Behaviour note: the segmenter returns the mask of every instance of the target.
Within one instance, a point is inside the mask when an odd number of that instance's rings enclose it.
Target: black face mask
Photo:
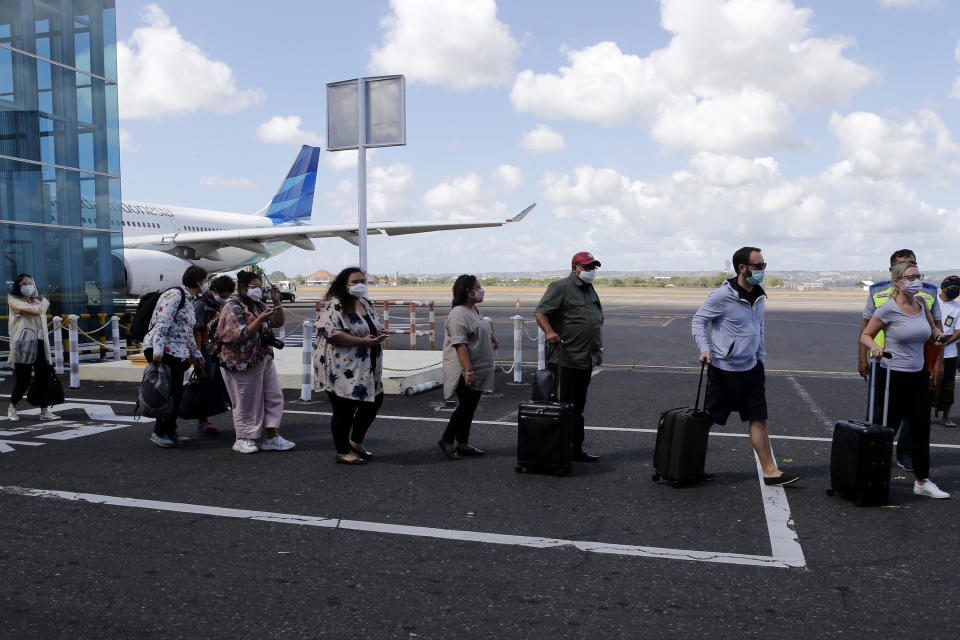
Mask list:
[[[952,300],[956,299],[960,293],[960,287],[952,286],[943,289],[944,294],[948,300]]]

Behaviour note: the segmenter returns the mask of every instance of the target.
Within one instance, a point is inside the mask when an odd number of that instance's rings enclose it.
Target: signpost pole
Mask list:
[[[358,94],[357,99],[358,119],[358,228],[359,266],[366,278],[367,271],[367,197],[366,160],[365,150],[366,146],[366,121],[367,117],[366,108],[365,90],[366,84],[364,79],[360,78],[357,83]]]

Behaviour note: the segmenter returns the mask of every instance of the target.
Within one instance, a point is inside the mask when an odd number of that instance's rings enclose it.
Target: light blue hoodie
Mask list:
[[[765,293],[761,293],[752,306],[734,289],[728,281],[709,294],[692,319],[692,331],[700,352],[710,351],[713,366],[729,371],[747,371],[765,360],[764,331]],[[711,329],[712,344],[707,335],[708,323]]]

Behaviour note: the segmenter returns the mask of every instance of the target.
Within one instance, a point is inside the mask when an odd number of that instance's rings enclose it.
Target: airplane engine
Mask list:
[[[128,294],[133,297],[139,297],[153,291],[161,291],[171,287],[181,285],[183,272],[190,266],[191,262],[175,256],[158,251],[139,249],[124,249],[124,264]]]

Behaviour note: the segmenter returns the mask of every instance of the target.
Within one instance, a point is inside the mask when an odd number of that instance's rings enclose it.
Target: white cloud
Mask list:
[[[358,150],[344,150],[340,151],[323,153],[323,163],[329,169],[336,171],[341,171],[349,169],[356,168],[358,164]],[[366,157],[368,164],[376,154],[376,149],[366,149]]]
[[[509,192],[513,191],[521,187],[524,183],[524,177],[521,169],[515,165],[505,164],[498,167],[495,172],[497,177],[500,181],[504,191]]]
[[[954,81],[951,94],[951,98],[960,99],[960,75]],[[959,40],[954,51],[955,59],[960,63],[960,42]]]
[[[767,157],[750,159],[738,156],[723,155],[704,151],[696,154],[690,159],[689,164],[698,174],[701,180],[707,185],[735,186],[751,182],[755,182],[778,175],[778,163],[773,157]]]
[[[927,108],[899,123],[870,112],[855,112],[845,116],[833,112],[829,124],[830,131],[837,137],[841,153],[847,155],[843,171],[875,177],[910,176],[924,175],[942,179],[949,166],[945,160],[958,154],[960,147],[955,143],[949,130],[939,115]]]
[[[203,176],[198,179],[198,185],[235,189],[240,188],[251,188],[256,186],[256,183],[246,178],[238,177],[208,176]]]
[[[546,117],[575,119],[610,126],[623,126],[635,122],[652,128],[655,138],[666,147],[723,151],[761,150],[781,147],[794,141],[788,127],[797,112],[842,104],[877,78],[877,73],[843,56],[854,41],[845,37],[812,38],[812,10],[796,8],[791,0],[662,0],[661,16],[662,27],[674,34],[668,45],[643,57],[623,52],[615,42],[603,42],[564,54],[569,62],[555,73],[539,74],[530,69],[518,73],[510,95],[516,110]],[[697,133],[685,133],[684,126],[697,124]]]
[[[257,136],[260,141],[271,144],[292,145],[300,145],[323,146],[323,138],[314,132],[301,129],[302,118],[296,115],[284,116],[277,115],[257,127]]]
[[[367,203],[369,216],[387,216],[393,220],[408,209],[409,193],[413,177],[413,167],[403,163],[395,163],[386,167],[375,167],[370,173],[368,180]]]
[[[543,153],[558,152],[564,150],[566,146],[563,135],[544,124],[538,124],[536,128],[522,134],[520,143],[521,147],[527,150],[539,153]]]
[[[138,152],[142,150],[142,145],[133,141],[133,138],[129,131],[121,128],[119,131],[119,142],[121,151],[126,152]]]
[[[372,47],[369,68],[373,73],[389,74],[404,73],[408,80],[450,85],[460,90],[486,86],[507,86],[513,78],[513,63],[519,55],[520,45],[510,36],[508,26],[497,20],[497,6],[495,0],[391,0],[391,13],[381,20],[381,26],[385,31],[381,47]]]
[[[506,205],[496,200],[496,190],[484,186],[480,176],[472,172],[440,183],[426,192],[422,199],[423,204],[434,217],[465,221],[481,218],[505,217]]]
[[[142,9],[145,26],[137,27],[129,39],[117,42],[117,55],[120,115],[122,119],[143,119],[176,116],[203,110],[219,113],[229,113],[241,110],[264,99],[263,93],[257,89],[240,89],[237,85],[233,70],[224,62],[212,59],[197,45],[186,41],[159,6],[152,4]]]

